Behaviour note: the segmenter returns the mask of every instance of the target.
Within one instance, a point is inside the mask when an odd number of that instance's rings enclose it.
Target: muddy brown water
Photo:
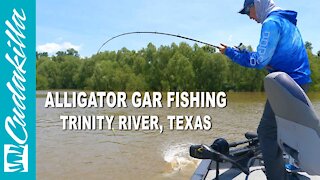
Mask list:
[[[265,101],[265,97],[264,93],[227,93],[228,106],[222,109],[218,108],[165,108],[149,108],[139,109],[130,107],[126,108],[44,108],[45,98],[37,98],[37,121],[36,125],[37,129],[37,148],[36,153],[37,161],[37,179],[120,179],[153,179],[157,180],[166,179],[189,179],[196,167],[199,161],[188,156],[188,149],[191,144],[196,144],[203,143],[210,144],[216,138],[221,137],[225,138],[229,141],[243,140],[243,133],[250,131],[255,132],[260,119]],[[161,123],[164,127],[164,131],[161,135],[158,131],[121,131],[116,128],[112,130],[63,130],[60,115],[113,115],[117,116],[122,115],[155,115],[159,117]],[[189,131],[169,130],[168,125],[167,115],[196,115],[203,116],[208,115],[211,117],[212,127],[209,131],[200,130],[196,131],[188,130]],[[310,93],[309,96],[318,114],[320,114],[320,98],[319,93]],[[115,120],[114,127],[117,123]]]

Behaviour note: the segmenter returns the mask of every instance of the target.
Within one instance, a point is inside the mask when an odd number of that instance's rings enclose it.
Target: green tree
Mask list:
[[[36,58],[38,59],[42,57],[48,57],[48,52],[40,52],[40,53],[36,51]]]
[[[201,90],[208,91],[218,91],[222,90],[227,78],[226,74],[227,70],[227,62],[226,58],[219,54],[215,54],[210,56],[210,58],[206,58],[203,62],[201,67],[200,76],[201,79],[200,82],[202,86]]]
[[[69,50],[68,48],[65,54],[68,55],[78,57],[80,56],[78,52],[78,51],[73,48],[70,48]]]
[[[195,75],[193,70],[192,65],[189,61],[189,59],[184,56],[180,53],[176,52],[170,60],[169,59],[168,65],[166,70],[169,81],[168,81],[170,85],[170,90],[177,91],[184,91],[188,90],[191,91],[195,89],[194,87],[195,83],[194,81]]]
[[[59,80],[61,83],[61,88],[66,89],[77,89],[78,87],[77,80],[77,76],[79,72],[82,61],[79,59],[73,56],[64,56],[62,60],[63,60],[59,65],[59,67],[61,71],[59,78]]]
[[[305,48],[308,50],[312,51],[313,47],[312,48],[312,43],[308,41],[306,41],[305,44]]]
[[[311,72],[311,77],[312,81],[310,90],[315,91],[320,91],[320,66],[318,57],[314,56],[313,54],[309,52],[308,55],[310,64]]]
[[[144,76],[140,75],[138,75],[132,74],[129,78],[126,86],[126,90],[131,92],[136,91],[147,91],[148,89],[148,85],[146,83]]]
[[[49,84],[47,79],[44,75],[38,74],[36,77],[36,89],[39,90],[46,90],[50,87],[48,87]]]
[[[115,90],[114,84],[115,84],[113,76],[115,75],[116,62],[108,61],[101,61],[95,65],[94,72],[91,78],[92,86],[94,90],[111,90],[109,91]]]
[[[227,91],[231,90],[236,91],[263,91],[263,79],[267,72],[262,70],[251,69],[243,67],[233,62],[225,56],[204,47],[199,47],[196,43],[192,47],[185,43],[181,43],[177,46],[174,42],[169,46],[161,46],[158,48],[151,43],[145,48],[138,51],[131,51],[125,48],[118,51],[107,51],[96,54],[89,58],[81,59],[77,51],[73,49],[57,52],[55,56],[49,57],[47,53],[37,53],[37,59],[36,63],[37,73],[37,89],[84,89],[114,91],[218,91],[222,90]],[[320,50],[316,55],[312,54],[312,44],[306,41],[306,46],[311,68],[313,82],[311,86],[311,90],[320,90]],[[251,45],[245,48],[250,49]]]
[[[44,59],[42,63],[37,66],[37,78],[38,76],[37,83],[38,87],[44,88],[55,89],[60,87],[59,74],[61,73],[59,69],[58,64],[53,61],[52,61],[48,59]],[[46,84],[41,84],[44,83]]]
[[[74,77],[78,88],[81,89],[93,89],[92,84],[91,77],[93,76],[95,69],[95,62],[91,59],[85,59],[80,61],[83,62],[80,64],[79,71]]]
[[[195,72],[195,83],[196,81],[195,88],[197,90],[204,90],[205,88],[204,86],[205,82],[204,82],[202,68],[203,62],[208,61],[206,60],[210,59],[210,55],[211,54],[207,53],[206,49],[200,48],[193,48],[195,49],[192,57],[190,60],[192,64],[194,72]]]

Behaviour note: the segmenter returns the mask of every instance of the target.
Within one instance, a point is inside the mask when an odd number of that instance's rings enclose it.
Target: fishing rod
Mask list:
[[[184,39],[192,41],[206,45],[214,48],[218,48],[219,49],[220,47],[215,45],[209,44],[209,43],[198,40],[191,38],[179,35],[168,33],[160,32],[142,31],[138,31],[134,32],[129,32],[121,34],[120,34],[109,39],[105,42],[102,45],[99,49],[97,53],[99,53],[103,46],[104,46],[109,42],[114,39],[119,37],[122,36],[133,34],[151,34],[162,35],[171,36]]]

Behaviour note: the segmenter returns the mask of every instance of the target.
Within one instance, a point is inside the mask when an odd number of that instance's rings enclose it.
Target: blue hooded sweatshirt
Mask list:
[[[257,48],[257,52],[250,52],[246,50],[240,50],[228,47],[225,52],[225,55],[235,62],[245,67],[261,69],[265,67],[270,72],[280,71],[286,73],[296,81],[300,85],[306,84],[311,82],[310,74],[311,74],[307,53],[300,33],[296,25],[297,19],[296,21],[297,13],[294,11],[286,11],[278,9],[270,12],[263,21],[259,45]]]

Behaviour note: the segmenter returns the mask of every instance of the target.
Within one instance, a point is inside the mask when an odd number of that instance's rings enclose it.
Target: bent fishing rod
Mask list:
[[[114,39],[119,37],[122,36],[133,34],[151,34],[162,35],[171,36],[184,39],[192,41],[206,45],[214,48],[218,48],[219,49],[220,47],[215,45],[209,44],[209,43],[198,40],[191,38],[179,35],[168,33],[161,32],[141,31],[137,31],[135,32],[129,32],[121,34],[120,34],[109,39],[105,42],[102,45],[99,49],[97,53],[98,54],[103,47],[109,42]]]

